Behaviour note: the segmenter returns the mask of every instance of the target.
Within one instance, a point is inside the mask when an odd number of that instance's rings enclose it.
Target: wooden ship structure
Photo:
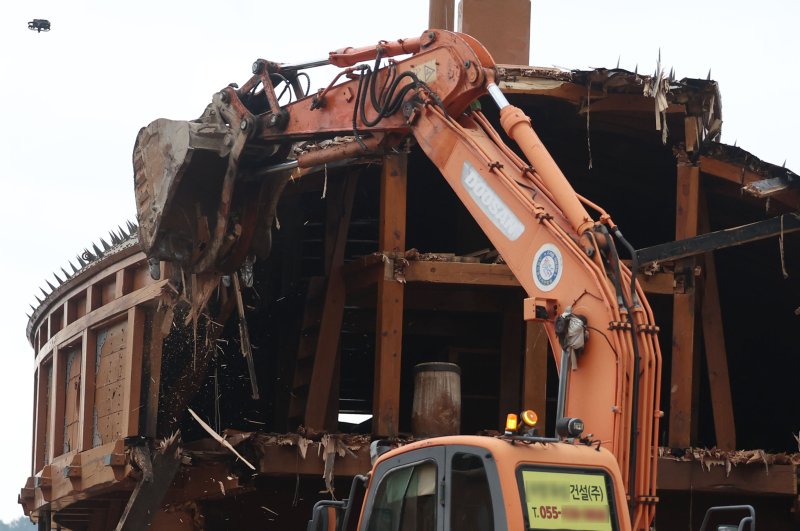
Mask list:
[[[82,253],[76,265],[60,274],[30,318],[27,333],[35,357],[32,467],[18,498],[24,510],[43,529],[140,529],[153,515],[152,529],[303,529],[316,500],[348,492],[350,477],[370,470],[368,445],[372,439],[409,440],[414,365],[443,360],[461,366],[462,434],[499,429],[506,412],[533,408],[548,432],[552,430],[557,377],[548,342],[539,324],[523,322],[520,285],[441,177],[415,146],[405,151],[304,173],[277,192],[270,258],[249,265],[249,275],[190,279],[167,263],[149,263],[137,244],[136,224],[129,224]],[[800,364],[797,354],[800,263],[798,177],[789,170],[760,160],[743,149],[718,142],[722,120],[719,87],[709,79],[673,79],[662,70],[650,76],[618,69],[571,71],[525,66],[528,47],[501,41],[485,28],[503,22],[470,15],[470,1],[464,0],[464,29],[483,41],[501,62],[499,87],[532,118],[541,137],[578,192],[608,209],[645,257],[641,277],[659,321],[665,359],[663,453],[659,467],[657,525],[663,529],[696,528],[708,505],[739,502],[755,504],[761,524],[782,530],[796,527],[798,412],[793,386]],[[340,421],[344,413],[372,415],[360,425]],[[514,9],[529,11],[529,2],[506,2]]]

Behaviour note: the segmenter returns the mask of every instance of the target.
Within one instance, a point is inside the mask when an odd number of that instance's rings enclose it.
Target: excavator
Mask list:
[[[371,47],[338,49],[319,61],[285,65],[260,59],[252,65],[252,77],[240,87],[232,84],[217,92],[199,119],[191,121],[156,120],[139,132],[132,157],[140,240],[157,276],[159,260],[170,260],[186,272],[231,274],[254,256],[268,255],[277,201],[284,184],[300,171],[389,152],[415,142],[439,170],[525,289],[524,317],[544,323],[559,369],[557,433],[549,438],[538,433],[532,411],[510,416],[503,436],[455,436],[426,439],[383,453],[375,442],[373,471],[354,480],[351,502],[358,485],[366,485],[358,530],[498,529],[649,530],[655,517],[662,362],[653,314],[636,276],[635,252],[611,217],[599,206],[576,193],[538,137],[525,113],[509,103],[495,82],[495,64],[489,52],[470,35],[432,29],[417,38],[383,41]],[[347,529],[354,503],[346,501],[320,501],[308,529]],[[488,94],[499,109],[500,125],[519,150],[511,149],[482,112],[477,99]],[[310,94],[308,70],[327,64],[341,69],[327,87]],[[336,137],[348,138],[325,149],[295,154],[292,147],[302,141],[316,142]],[[618,244],[634,259],[629,269],[619,257]],[[280,103],[287,90],[296,97],[287,103]],[[756,523],[754,513],[739,525]]]

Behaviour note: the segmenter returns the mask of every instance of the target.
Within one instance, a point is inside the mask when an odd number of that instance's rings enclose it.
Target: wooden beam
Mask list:
[[[406,282],[423,282],[449,284],[463,284],[493,286],[502,286],[519,287],[520,284],[508,266],[504,264],[492,264],[457,262],[419,261],[409,261],[403,270]]]
[[[169,280],[161,280],[142,288],[102,306],[89,314],[77,319],[43,344],[36,356],[36,363],[38,364],[51,353],[56,344],[62,344],[82,333],[84,329],[92,327],[119,315],[134,306],[150,301],[161,295],[164,290],[174,290]]]
[[[525,352],[523,374],[523,399],[522,408],[527,409],[533,409],[539,417],[538,426],[541,433],[545,432],[546,423],[547,373],[548,346],[549,341],[543,324],[535,321],[525,321]]]
[[[132,436],[140,434],[139,421],[141,406],[141,382],[145,319],[144,310],[135,306],[128,310],[126,345],[124,361],[123,406],[121,424],[121,429],[126,436]]]
[[[717,447],[724,450],[736,450],[736,435],[726,349],[714,253],[710,252],[704,255],[704,281],[702,285],[701,300],[702,331],[708,374]],[[707,207],[703,198],[704,208],[701,209],[700,222],[700,231],[707,232],[710,225]]]
[[[724,465],[707,468],[699,461],[677,461],[672,459],[660,458],[658,466],[657,489],[661,491],[708,492],[722,494],[748,494],[756,496],[775,495],[797,497],[797,466],[789,464],[774,464],[767,466],[760,462],[748,465],[733,466],[728,471]]]
[[[636,251],[640,266],[644,266],[651,263],[673,261],[706,253],[711,251],[740,245],[767,238],[800,231],[800,216],[792,213],[745,225],[685,238],[675,241],[646,248]]]
[[[399,433],[400,387],[401,383],[404,288],[403,284],[392,279],[384,279],[378,282],[376,330],[375,371],[373,408],[373,434],[380,436],[396,437]],[[404,252],[405,248],[407,178],[407,155],[403,153],[393,153],[384,156],[381,180],[379,234],[379,249],[386,254]]]
[[[684,277],[686,287],[682,293],[674,293],[673,304],[672,359],[670,393],[670,412],[668,442],[669,446],[682,448],[689,447],[693,440],[693,414],[695,410],[696,400],[694,375],[695,371],[695,294],[693,286],[693,278],[694,262],[692,258],[676,266],[676,271],[681,271]],[[683,239],[697,235],[699,188],[699,166],[680,162],[677,169],[676,224],[676,239]]]
[[[358,175],[351,172],[343,184],[339,201],[339,215],[337,223],[336,243],[332,250],[333,255],[330,261],[331,267],[325,293],[325,298],[323,307],[305,410],[305,426],[312,431],[319,431],[334,428],[325,424],[330,417],[329,408],[338,408],[338,396],[335,404],[331,402],[331,390],[334,384],[340,340],[341,327],[346,295],[342,269],[344,254]]]

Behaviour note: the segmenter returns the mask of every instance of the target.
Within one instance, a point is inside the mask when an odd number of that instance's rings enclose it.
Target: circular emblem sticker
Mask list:
[[[563,262],[560,250],[553,244],[548,243],[541,246],[535,254],[532,269],[533,278],[536,285],[539,289],[546,292],[555,288],[560,281],[563,271]]]

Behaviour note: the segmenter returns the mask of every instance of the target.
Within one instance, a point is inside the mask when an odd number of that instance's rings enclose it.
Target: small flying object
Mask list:
[[[50,21],[45,19],[35,19],[28,22],[28,29],[36,31],[38,33],[50,31],[51,27]]]

